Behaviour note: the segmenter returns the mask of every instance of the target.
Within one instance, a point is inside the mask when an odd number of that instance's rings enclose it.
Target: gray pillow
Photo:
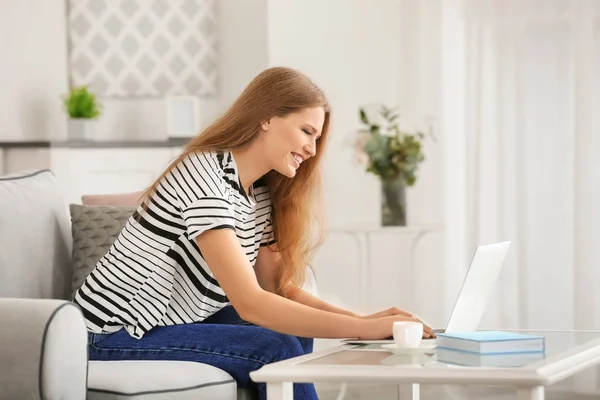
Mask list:
[[[73,243],[72,257],[73,271],[73,278],[71,290],[71,298],[81,286],[86,278],[91,272],[99,260],[106,254],[133,213],[137,209],[133,207],[94,206],[71,204],[70,208]]]

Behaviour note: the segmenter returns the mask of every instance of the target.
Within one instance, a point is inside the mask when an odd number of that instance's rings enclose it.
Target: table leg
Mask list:
[[[421,238],[429,232],[423,231],[417,234],[412,241],[410,245],[409,256],[409,263],[408,261],[409,271],[408,276],[409,282],[412,282],[408,289],[409,291],[408,299],[409,302],[407,306],[414,310],[418,301],[416,297],[414,287],[412,286],[416,284],[416,279],[417,273],[415,264],[416,256],[416,252],[417,246]]]
[[[293,400],[293,382],[275,382],[273,383],[266,383],[267,400]]]
[[[8,166],[4,164],[6,163],[9,162],[4,160],[8,158],[6,157],[5,156],[6,150],[0,148],[0,174],[7,174],[8,172]]]
[[[347,231],[346,233],[354,239],[358,245],[360,258],[360,265],[359,278],[362,284],[360,288],[359,298],[360,300],[360,306],[363,310],[367,308],[368,304],[367,298],[371,295],[370,290],[370,277],[371,255],[369,232],[361,232]]]
[[[545,395],[544,394],[544,386],[535,386],[533,387],[519,387],[517,391],[517,400],[544,400]]]
[[[417,382],[417,384],[399,384],[398,387],[398,397],[397,395],[398,400],[420,400],[420,386]]]

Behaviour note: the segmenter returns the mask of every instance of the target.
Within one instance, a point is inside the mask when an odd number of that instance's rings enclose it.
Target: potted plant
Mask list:
[[[380,105],[375,112],[369,112],[363,107],[359,107],[359,117],[363,127],[358,133],[354,145],[356,161],[370,173],[374,174],[380,178],[382,191],[381,216],[383,226],[406,226],[406,188],[414,185],[417,179],[419,164],[424,161],[425,157],[422,151],[422,142],[425,136],[421,131],[411,132],[401,129],[398,123],[399,115],[396,110]]]
[[[69,117],[68,126],[68,135],[69,139],[82,140],[88,140],[93,138],[94,134],[94,125],[95,121],[101,114],[102,105],[97,100],[94,94],[90,92],[86,86],[81,86],[70,90],[69,94],[63,99],[65,109]]]

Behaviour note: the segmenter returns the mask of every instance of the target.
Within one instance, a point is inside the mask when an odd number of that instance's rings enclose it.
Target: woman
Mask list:
[[[312,237],[321,220],[319,204],[320,162],[329,130],[330,108],[321,90],[305,76],[289,68],[271,68],[258,75],[223,116],[190,142],[182,153],[143,195],[141,204],[109,251],[99,262],[75,296],[75,301],[83,310],[90,335],[90,360],[152,359],[188,360],[210,364],[229,372],[242,388],[255,387],[248,374],[265,364],[312,352],[312,337],[339,338],[354,337],[378,339],[391,336],[393,321],[416,319],[404,311],[392,309],[366,317],[329,305],[301,289],[311,257],[321,237]],[[294,388],[295,399],[315,399],[314,385],[297,384]],[[265,386],[258,384],[260,398],[265,399]],[[427,326],[425,336],[432,332]]]

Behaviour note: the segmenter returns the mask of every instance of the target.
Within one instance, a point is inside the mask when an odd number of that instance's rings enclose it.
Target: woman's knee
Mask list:
[[[305,353],[302,345],[297,337],[276,332],[268,330],[265,330],[265,343],[269,348],[275,350],[271,353],[274,359],[270,362],[280,361],[299,356],[304,355]]]
[[[308,354],[313,352],[314,340],[313,338],[302,337],[298,337],[298,339],[303,349],[304,354]]]

